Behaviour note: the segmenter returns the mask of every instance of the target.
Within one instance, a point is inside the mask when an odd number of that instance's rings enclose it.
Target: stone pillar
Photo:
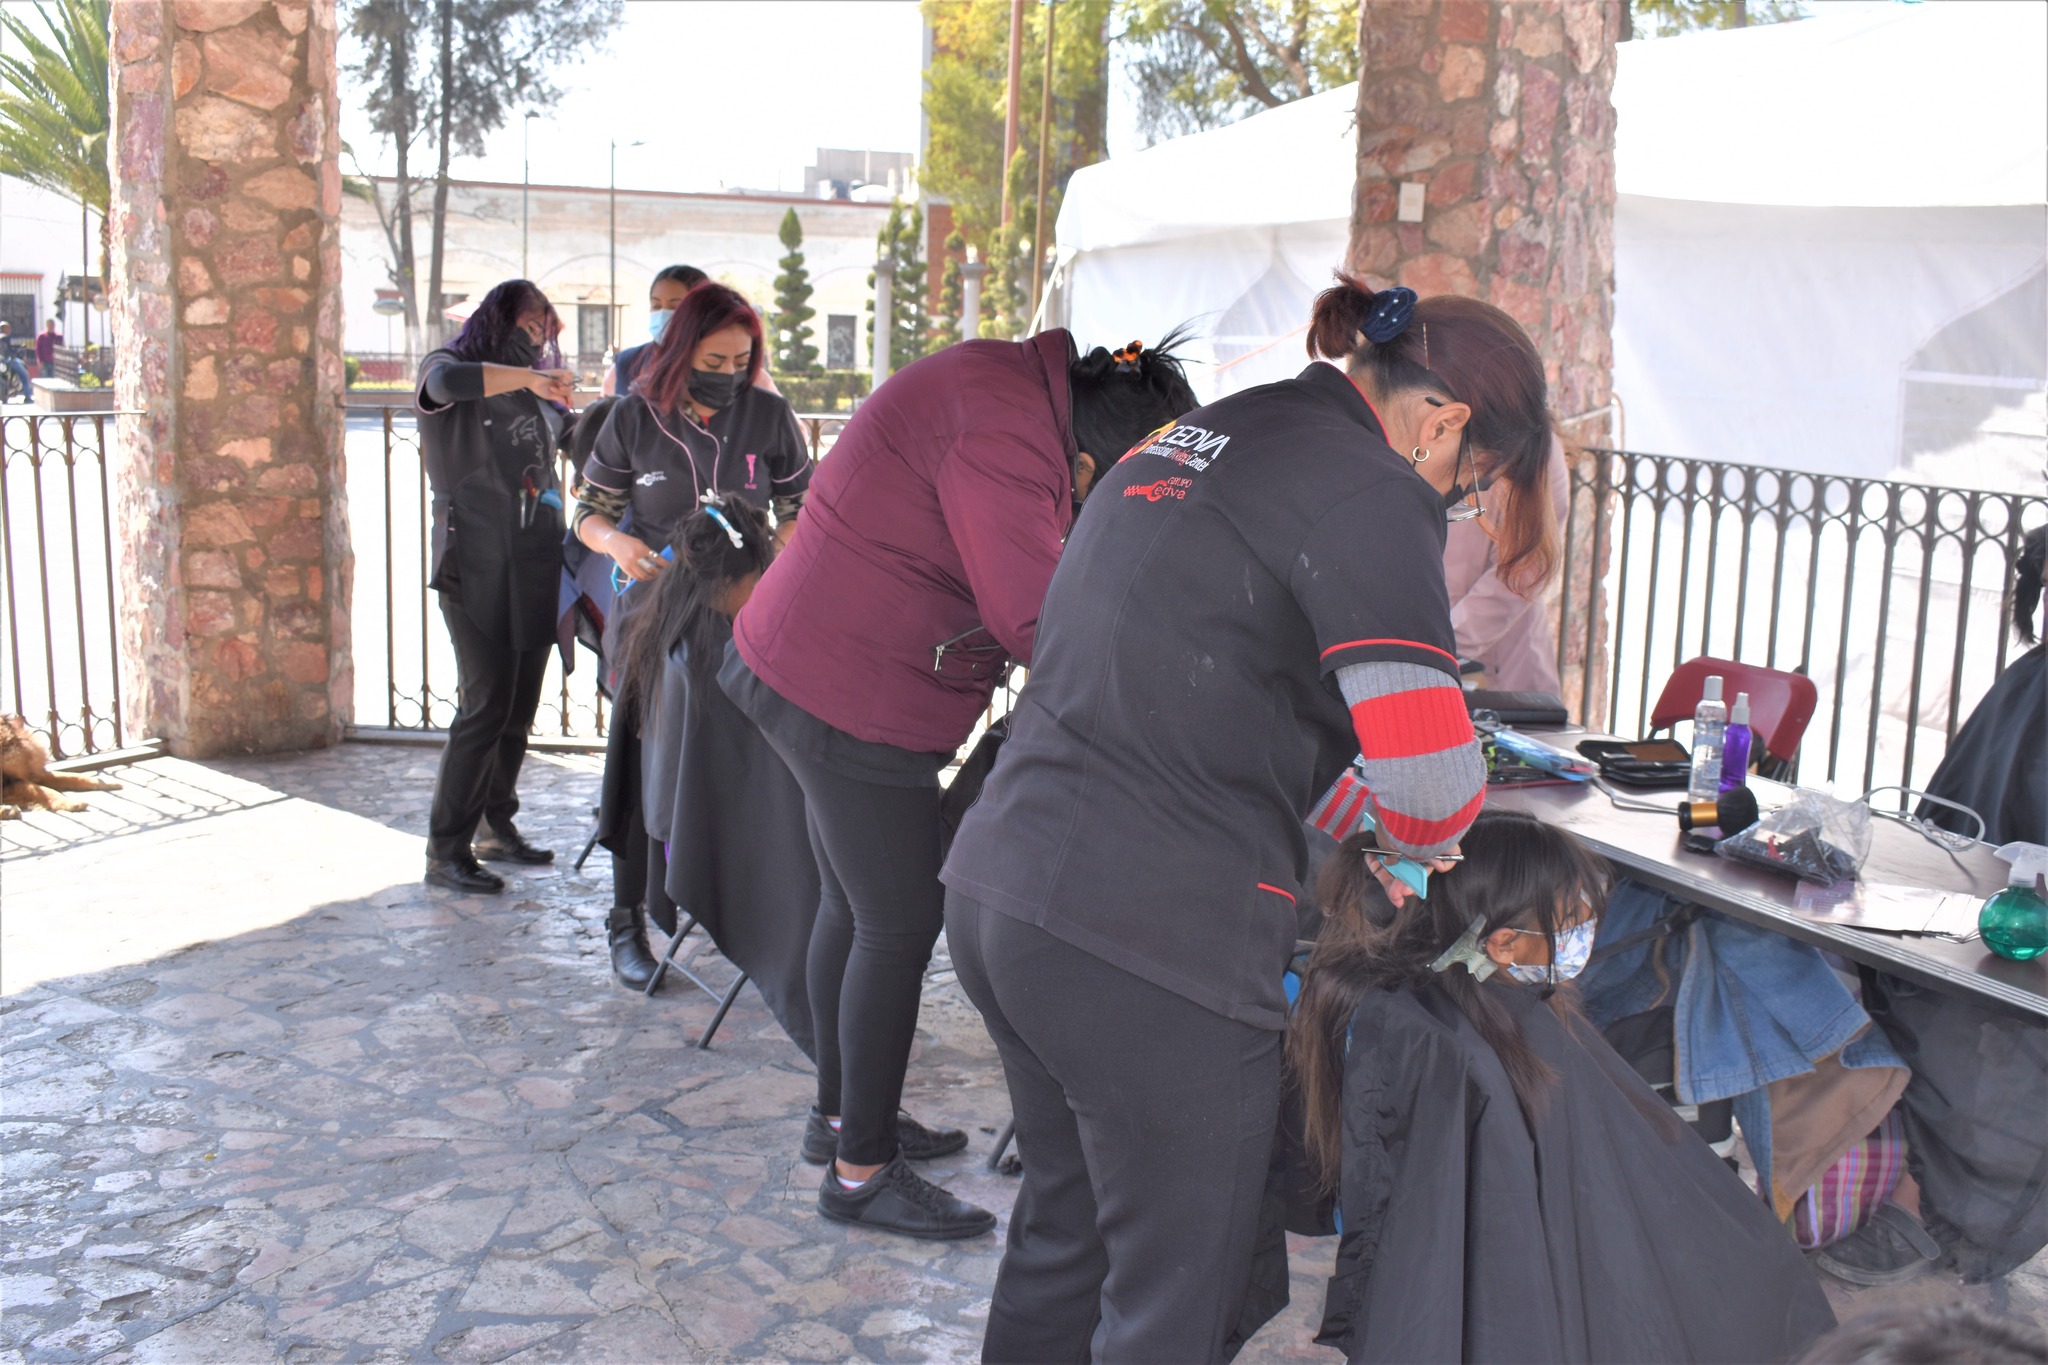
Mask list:
[[[336,742],[351,705],[349,544],[344,491],[339,237],[340,189],[334,0],[123,0],[112,7],[112,294],[120,425],[115,534],[124,587],[120,645],[129,733],[162,737],[175,752],[196,756],[312,748]]]
[[[1458,293],[1488,299],[1524,324],[1544,357],[1554,410],[1561,419],[1596,413],[1571,427],[1573,438],[1605,444],[1605,411],[1611,400],[1615,117],[1610,97],[1627,8],[1616,0],[1365,0],[1360,16],[1359,146],[1348,267],[1379,285],[1402,283],[1423,294]],[[1582,603],[1602,567],[1588,562],[1589,499],[1574,514],[1574,579],[1565,597],[1581,604],[1564,623],[1567,701],[1577,710],[1587,645]],[[1593,693],[1603,694],[1605,628],[1595,632]]]

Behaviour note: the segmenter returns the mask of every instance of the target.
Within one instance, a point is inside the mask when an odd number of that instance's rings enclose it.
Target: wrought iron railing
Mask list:
[[[354,626],[357,725],[398,730],[443,730],[456,711],[454,656],[428,588],[430,497],[409,393],[385,402],[352,394],[347,411],[350,524],[356,552]],[[538,734],[597,742],[605,733],[610,707],[597,688],[594,661],[585,653],[567,673],[558,657],[551,661],[535,726]],[[828,415],[798,415],[814,460],[829,448],[846,419]],[[565,458],[558,470],[565,488],[574,481]]]
[[[62,415],[16,411],[0,415],[0,635],[3,639],[5,710],[25,716],[55,758],[76,757],[124,747],[118,656],[119,584],[114,565],[109,440],[116,427],[114,413]]]
[[[1589,725],[1640,735],[1665,678],[1681,660],[1706,653],[1809,674],[1821,699],[1798,755],[1802,780],[1860,791],[1887,783],[1923,784],[1955,730],[2008,658],[2012,647],[2003,595],[2010,560],[2025,530],[2048,521],[2048,498],[1821,475],[1601,450],[1574,470],[1561,615],[1559,664],[1574,711]],[[97,753],[139,741],[123,731],[117,663],[122,589],[114,563],[110,465],[115,415],[14,413],[0,416],[0,705],[25,715],[58,757]],[[412,410],[401,397],[388,404],[351,404],[347,412],[348,499],[355,552],[355,718],[360,725],[423,731],[442,729],[455,711],[453,656],[426,587],[429,495]],[[586,657],[570,676],[553,663],[538,731],[597,742],[608,717]],[[815,458],[832,444],[844,417],[800,417]],[[1015,687],[998,693],[990,718],[1008,711]]]
[[[1802,781],[1858,793],[1886,784],[1923,785],[1958,726],[2007,660],[2011,642],[2004,588],[2023,533],[2048,520],[2048,497],[1966,490],[1611,451],[1592,451],[1574,473],[1558,663],[1584,723],[1624,734],[1643,734],[1666,677],[1684,659],[1707,654],[1805,674],[1815,681],[1820,701],[1797,755]]]

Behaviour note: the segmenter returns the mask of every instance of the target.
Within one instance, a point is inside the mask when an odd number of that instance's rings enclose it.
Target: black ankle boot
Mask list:
[[[644,991],[654,976],[658,965],[647,944],[644,913],[639,906],[614,905],[609,912],[607,927],[612,967],[619,984],[631,990]]]

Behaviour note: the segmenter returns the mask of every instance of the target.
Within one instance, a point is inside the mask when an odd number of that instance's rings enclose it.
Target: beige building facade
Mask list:
[[[813,291],[813,340],[823,361],[836,369],[867,367],[866,312],[876,245],[889,205],[788,195],[676,193],[620,189],[616,195],[616,236],[607,188],[458,181],[449,193],[444,295],[473,302],[498,281],[525,275],[543,288],[564,319],[564,351],[590,356],[648,339],[648,283],[667,264],[692,264],[744,294],[766,314],[774,306],[774,282],[784,250],[777,235],[785,213],[794,207],[804,231],[803,250]],[[376,311],[379,293],[391,294],[391,247],[373,204],[350,195],[343,208],[341,238],[345,348],[355,356],[404,351],[403,319]],[[430,247],[429,183],[415,188],[415,245],[420,292],[424,303]],[[388,208],[394,193],[391,180],[374,181]],[[611,295],[615,249],[617,297]]]

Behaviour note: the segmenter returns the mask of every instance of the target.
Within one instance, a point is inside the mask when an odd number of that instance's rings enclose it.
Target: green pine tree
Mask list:
[[[961,340],[960,330],[964,303],[962,269],[965,240],[961,232],[954,230],[944,241],[946,261],[942,271],[938,314],[932,320],[930,349],[936,351]]]
[[[926,283],[922,244],[923,220],[920,207],[894,202],[877,240],[877,258],[893,261],[895,269],[891,294],[891,316],[888,327],[889,367],[892,373],[924,355],[930,348],[930,323],[925,295]],[[875,274],[869,273],[866,329],[871,349],[875,338],[874,296]]]
[[[775,279],[775,309],[771,319],[775,372],[790,375],[804,375],[818,372],[818,350],[812,343],[813,332],[808,322],[816,313],[807,303],[813,292],[801,246],[804,235],[794,208],[788,209],[777,234],[787,253],[778,262],[781,272]]]

